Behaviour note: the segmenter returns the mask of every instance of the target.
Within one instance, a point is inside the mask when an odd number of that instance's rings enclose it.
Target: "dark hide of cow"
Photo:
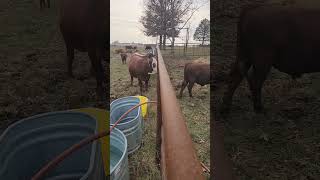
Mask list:
[[[227,90],[224,95],[221,112],[228,112],[232,102],[232,97],[236,89],[244,77],[246,77],[253,97],[253,105],[255,112],[262,112],[263,108],[261,101],[261,89],[266,78],[269,72],[272,67],[290,75],[294,78],[300,77],[304,73],[320,72],[320,25],[319,21],[320,17],[320,9],[307,9],[279,6],[267,6],[265,7],[259,7],[249,8],[242,11],[238,25],[237,59],[230,72],[230,82]]]
[[[196,63],[192,62],[194,63],[186,63],[184,69],[184,80],[183,80],[180,92],[180,96],[178,97],[182,98],[183,92],[183,91],[187,85],[188,86],[189,96],[192,97],[192,89],[194,85],[194,83],[196,83],[202,86],[203,86],[210,83],[210,65],[206,63]]]
[[[91,61],[92,68],[95,74],[97,83],[97,96],[99,100],[103,100],[107,98],[106,89],[106,85],[104,69],[102,65],[102,59],[109,55],[107,54],[108,36],[109,36],[108,21],[109,15],[106,10],[107,10],[109,2],[108,0],[65,0],[61,2],[60,28],[67,50],[68,72],[71,77],[73,77],[72,66],[74,58],[74,49],[78,50],[82,52],[88,52],[88,55]],[[107,60],[107,67],[109,63],[109,59]],[[104,68],[108,70],[110,68]]]

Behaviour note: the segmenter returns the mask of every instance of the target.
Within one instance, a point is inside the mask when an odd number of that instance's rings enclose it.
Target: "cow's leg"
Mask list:
[[[50,0],[47,0],[47,5],[49,9],[50,7]]]
[[[105,100],[107,95],[106,92],[106,88],[104,83],[105,75],[104,77],[104,72],[101,61],[101,57],[100,59],[98,55],[97,57],[97,51],[92,49],[90,50],[89,50],[88,54],[90,58],[92,67],[94,68],[96,74],[97,88],[97,93],[98,99],[103,101]]]
[[[183,92],[188,83],[188,82],[184,80],[182,83],[179,97],[182,98]]]
[[[189,96],[192,97],[192,90],[194,83],[194,81],[190,81],[188,85]]]
[[[141,79],[139,78],[138,78],[140,89],[140,95],[142,95],[143,89],[143,84]]]
[[[73,78],[74,76],[73,77],[73,72],[72,68],[74,57],[74,48],[70,46],[67,45],[67,58],[68,70],[67,68],[68,72],[68,75]]]
[[[131,74],[131,86],[133,86],[133,76]]]
[[[46,0],[40,0],[40,9],[42,9],[44,5],[45,1]]]
[[[145,83],[146,87],[146,91],[148,91],[149,83],[150,75],[148,73]]]
[[[248,77],[249,85],[250,85],[250,89],[252,93],[252,97],[254,110],[257,114],[258,113],[262,112],[263,108],[263,106],[261,100],[261,90],[264,82],[271,68],[271,65],[265,64],[256,64],[252,66],[254,67],[253,68]],[[263,62],[267,62],[262,59],[260,59]]]
[[[232,67],[229,75],[230,81],[229,81],[227,90],[224,94],[223,99],[221,110],[222,113],[227,112],[228,112],[231,105],[233,95],[235,91],[241,82],[245,75],[246,77],[247,75],[248,69],[250,68],[251,64],[247,62],[239,62],[239,60],[237,60],[235,64]]]

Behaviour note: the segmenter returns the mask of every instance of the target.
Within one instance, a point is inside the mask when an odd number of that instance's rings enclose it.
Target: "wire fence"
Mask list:
[[[210,44],[201,45],[200,43],[187,43],[189,44],[183,43],[175,43],[173,47],[171,46],[171,42],[170,44],[166,44],[165,48],[163,47],[161,47],[162,56],[165,57],[180,57],[195,56],[199,57],[204,56],[210,56]]]

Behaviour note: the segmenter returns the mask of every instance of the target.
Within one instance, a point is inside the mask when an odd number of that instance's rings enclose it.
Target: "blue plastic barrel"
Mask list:
[[[0,137],[0,180],[16,180],[29,179],[45,165],[51,160],[65,150],[84,138],[97,132],[98,128],[97,121],[92,117],[84,113],[67,111],[56,112],[41,114],[18,121],[7,128]],[[97,179],[101,180],[106,179],[103,166],[103,161],[101,155],[101,149],[99,141],[96,141],[91,144],[84,147],[69,156],[57,166],[49,171],[43,179],[50,180],[63,180],[78,179],[82,180],[93,179]]]
[[[142,118],[141,107],[138,107],[129,113],[116,127],[124,133],[127,139],[128,145],[128,154],[130,154],[134,152],[141,146],[143,130],[143,122]],[[110,105],[110,124],[112,125],[127,111],[134,106],[140,103],[140,99],[137,97],[131,96],[127,96],[129,97],[125,97],[114,100]]]
[[[111,133],[110,136],[110,172],[111,180],[129,180],[129,173],[128,160],[127,145],[127,141],[125,136],[121,131],[116,128],[114,128]]]

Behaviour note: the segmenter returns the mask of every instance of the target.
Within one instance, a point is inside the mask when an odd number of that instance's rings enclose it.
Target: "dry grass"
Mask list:
[[[161,179],[160,172],[155,161],[156,149],[155,143],[156,137],[156,107],[154,104],[150,104],[148,110],[148,117],[145,121],[142,146],[136,152],[129,156],[129,163],[130,179],[135,180],[133,179],[154,180]],[[116,54],[111,48],[110,77],[110,91],[111,101],[121,97],[139,95],[140,91],[137,79],[134,79],[133,86],[130,85],[130,78],[128,69],[127,64],[123,65],[119,54]],[[151,100],[157,100],[156,93],[156,75],[151,75],[149,83],[150,87],[148,92],[142,95],[147,97]],[[143,52],[142,48],[139,52]]]
[[[203,163],[208,167],[210,167],[210,94],[209,85],[202,86],[195,84],[192,91],[194,97],[190,98],[188,94],[187,87],[184,91],[183,96],[179,101],[181,109],[186,120],[186,123],[197,153],[199,161]],[[180,91],[181,84],[183,79],[184,64],[188,62],[195,61],[199,61],[209,63],[209,57],[200,57],[202,58],[176,59],[164,58],[165,62],[171,81],[171,82],[177,93],[177,98]],[[206,172],[205,174],[208,180],[210,175]]]
[[[66,57],[65,46],[59,30],[57,21],[58,15],[57,11],[58,1],[50,1],[54,5],[50,8],[40,12],[38,4],[31,0],[2,0],[0,8],[0,24],[1,28],[0,35],[1,42],[0,49],[0,131],[7,127],[11,123],[22,118],[45,112],[70,109],[74,108],[92,106],[96,106],[96,96],[95,98],[96,83],[95,78],[89,74],[90,62],[86,53],[80,53],[76,51],[73,69],[76,79],[69,78],[66,73],[67,70],[65,58]]]

